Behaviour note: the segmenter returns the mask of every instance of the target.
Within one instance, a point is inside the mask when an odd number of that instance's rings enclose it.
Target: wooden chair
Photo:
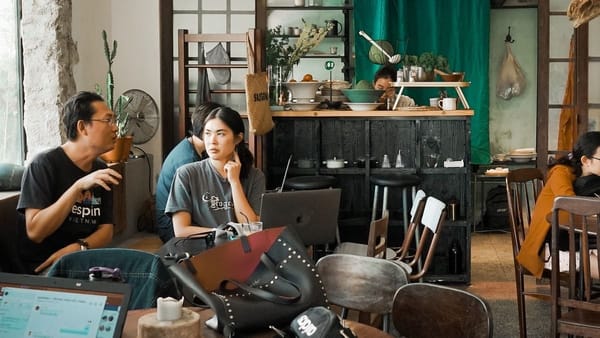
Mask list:
[[[426,283],[412,283],[400,287],[394,297],[392,313],[393,324],[401,336],[409,338],[428,338],[432,337],[461,338],[483,338],[492,337],[493,327],[491,314],[487,303],[478,296],[465,291],[444,286]]]
[[[513,252],[519,321],[520,337],[523,338],[527,337],[525,295],[534,295],[540,297],[549,299],[550,294],[543,294],[539,292],[527,291],[524,285],[524,275],[532,275],[518,263],[517,256],[520,251],[521,245],[529,229],[534,207],[539,194],[543,187],[543,174],[538,168],[523,168],[521,169],[511,170],[506,177],[506,191],[508,200],[509,218]]]
[[[551,249],[552,269],[551,276],[552,310],[552,335],[558,338],[562,332],[571,335],[590,337],[600,337],[600,304],[597,299],[592,299],[592,279],[591,268],[595,262],[596,268],[600,265],[600,255],[589,255],[590,242],[594,240],[598,243],[600,227],[600,198],[571,196],[569,197],[557,197],[554,202],[552,217],[552,241]],[[562,278],[559,269],[559,231],[567,232],[568,236],[569,257],[568,278]],[[561,284],[566,282],[567,292],[561,292]],[[578,257],[580,264],[575,264]]]
[[[333,252],[341,254],[349,254],[380,258],[386,258],[389,250],[393,254],[394,254],[392,250],[387,248],[387,241],[389,217],[388,210],[384,210],[382,218],[371,221],[369,230],[368,241],[366,245],[361,243],[345,242],[340,243]]]
[[[401,248],[396,254],[397,258],[393,260],[405,268],[409,266],[409,277],[410,281],[420,280],[426,273],[434,258],[437,245],[442,232],[442,228],[446,217],[445,203],[433,197],[429,196],[425,201],[424,206],[418,206],[414,219],[411,223],[406,234]],[[414,255],[410,254],[414,238],[416,238]],[[417,231],[421,232],[420,236],[414,236]],[[419,265],[424,254],[425,255],[421,265]]]
[[[389,333],[389,316],[391,312],[393,296],[399,287],[408,283],[406,271],[398,265],[388,260],[371,257],[345,254],[330,254],[320,259],[316,264],[317,269],[323,282],[329,303],[342,307],[342,317],[346,319],[348,310],[355,310],[367,313],[383,315],[383,330]]]

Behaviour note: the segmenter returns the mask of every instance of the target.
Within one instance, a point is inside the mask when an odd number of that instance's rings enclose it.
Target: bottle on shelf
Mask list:
[[[385,154],[382,161],[382,166],[380,167],[385,168],[391,168],[391,166],[388,155],[386,154]]]
[[[405,167],[404,163],[402,159],[401,150],[399,150],[398,153],[396,160],[395,167],[398,168],[403,168]]]

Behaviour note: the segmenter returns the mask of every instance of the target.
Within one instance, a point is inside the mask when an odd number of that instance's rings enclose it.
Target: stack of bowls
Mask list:
[[[375,110],[381,105],[378,101],[381,96],[384,92],[384,90],[368,89],[342,89],[343,94],[348,98],[350,102],[343,102],[351,109],[355,111],[370,111]]]
[[[306,111],[313,110],[320,104],[316,99],[316,94],[317,90],[321,84],[321,82],[315,81],[304,81],[300,82],[286,82],[284,83],[288,89],[292,94],[292,100],[288,104],[292,110],[299,111]]]

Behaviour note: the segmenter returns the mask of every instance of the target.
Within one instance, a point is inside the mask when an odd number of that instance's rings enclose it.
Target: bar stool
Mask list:
[[[322,175],[317,175],[313,176],[298,176],[290,178],[284,182],[284,187],[293,190],[310,190],[323,189],[330,188],[335,186],[337,182],[336,178],[332,176]]]
[[[378,202],[379,190],[379,186],[383,186],[383,191],[382,212],[387,209],[388,195],[388,188],[391,187],[402,188],[403,220],[404,233],[406,233],[408,225],[409,216],[407,191],[410,187],[412,194],[411,196],[413,200],[416,193],[416,188],[422,181],[420,176],[409,174],[379,174],[370,176],[370,180],[374,185],[374,190],[372,214],[372,221],[377,218],[376,214]]]

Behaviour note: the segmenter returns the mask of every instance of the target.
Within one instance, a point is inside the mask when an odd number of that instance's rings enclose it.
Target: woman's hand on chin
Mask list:
[[[242,166],[238,155],[236,151],[233,154],[233,159],[225,163],[224,168],[224,169],[227,174],[227,179],[230,183],[235,182],[239,182],[240,175],[241,169]]]

